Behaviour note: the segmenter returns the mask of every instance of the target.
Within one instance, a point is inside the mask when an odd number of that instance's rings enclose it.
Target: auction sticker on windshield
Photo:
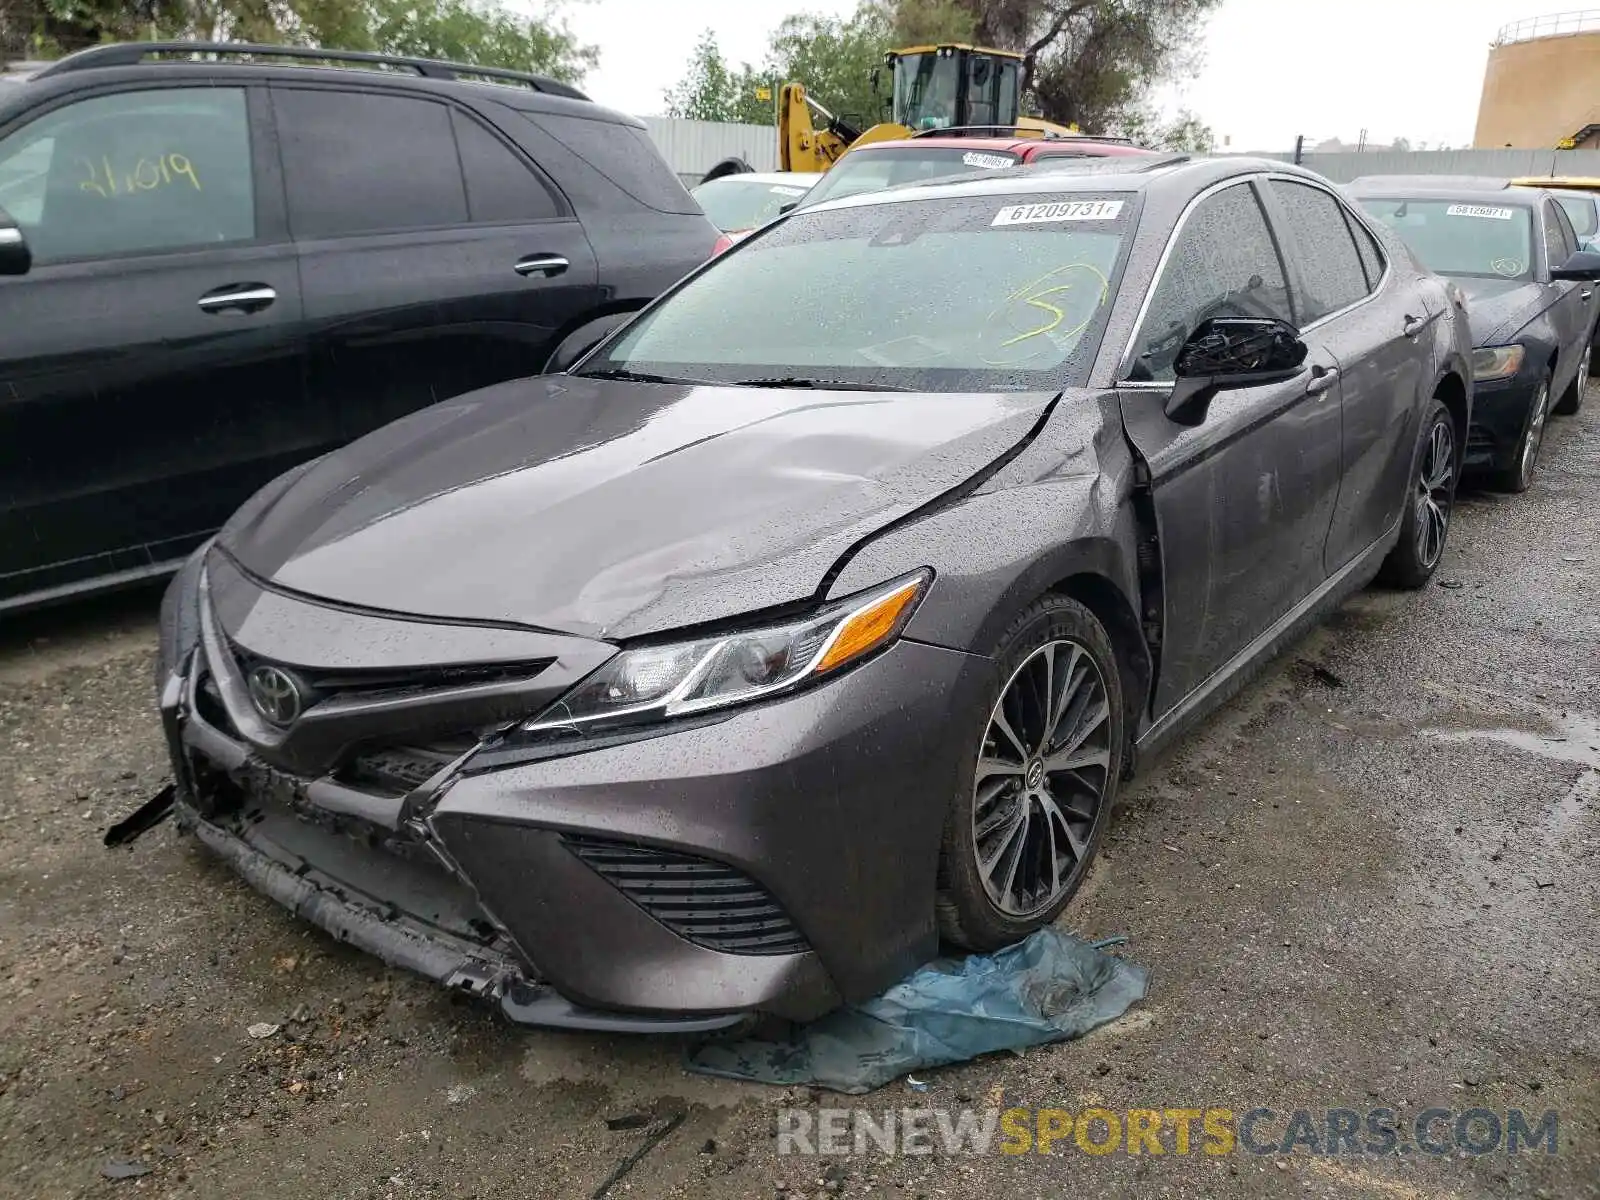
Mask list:
[[[967,152],[962,155],[962,163],[966,165],[990,169],[1003,169],[1014,165],[1014,161],[1011,157],[1004,155],[988,154],[977,152]]]
[[[1510,220],[1513,216],[1513,210],[1509,208],[1466,204],[1452,204],[1446,210],[1446,216],[1461,216],[1487,219]]]
[[[1095,200],[1008,206],[999,211],[991,223],[992,227],[1037,223],[1117,219],[1123,207],[1123,201]]]

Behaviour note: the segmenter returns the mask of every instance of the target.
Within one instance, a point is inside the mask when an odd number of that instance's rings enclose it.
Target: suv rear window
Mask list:
[[[699,215],[700,210],[643,129],[615,121],[585,118],[547,112],[522,112],[522,116],[540,127],[639,203],[661,212]]]

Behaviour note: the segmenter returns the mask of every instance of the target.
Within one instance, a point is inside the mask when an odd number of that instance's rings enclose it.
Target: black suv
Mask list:
[[[635,120],[599,107],[568,85],[523,73],[359,53],[186,43],[96,46],[0,88],[0,612],[170,571],[256,489],[288,468],[424,405],[564,363],[711,254],[718,236]]]

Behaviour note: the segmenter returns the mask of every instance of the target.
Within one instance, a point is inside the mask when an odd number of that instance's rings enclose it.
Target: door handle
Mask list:
[[[1588,303],[1591,299],[1593,295],[1593,291],[1590,289],[1586,289],[1580,292],[1581,301],[1584,303]]]
[[[1403,335],[1409,338],[1417,336],[1427,325],[1431,319],[1407,315],[1404,320],[1402,328]]]
[[[517,274],[526,277],[538,273],[548,278],[563,274],[570,266],[569,260],[565,257],[553,254],[538,254],[525,257],[517,262],[513,268]]]
[[[1331,389],[1338,380],[1340,370],[1336,367],[1325,368],[1319,366],[1312,369],[1312,377],[1306,388],[1306,393],[1310,395],[1319,396]]]
[[[269,306],[275,301],[277,294],[272,287],[258,283],[225,285],[204,294],[196,301],[202,312],[213,313],[232,311],[251,313],[259,311]]]

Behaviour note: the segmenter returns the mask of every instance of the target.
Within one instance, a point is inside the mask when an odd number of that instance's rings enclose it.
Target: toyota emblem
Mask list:
[[[303,701],[299,687],[293,678],[281,669],[270,665],[261,665],[250,671],[247,682],[248,690],[254,707],[268,721],[281,726],[291,724],[301,713]]]

